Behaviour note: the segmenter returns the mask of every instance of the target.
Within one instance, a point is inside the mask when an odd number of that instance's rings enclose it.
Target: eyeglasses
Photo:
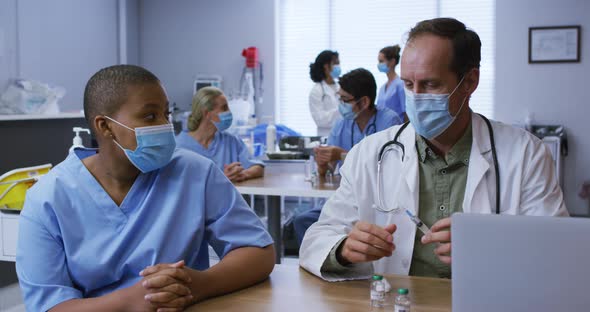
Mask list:
[[[346,103],[352,106],[353,106],[359,102],[361,100],[359,99],[352,98],[350,99],[344,99],[341,97],[339,97],[338,100],[342,103]]]

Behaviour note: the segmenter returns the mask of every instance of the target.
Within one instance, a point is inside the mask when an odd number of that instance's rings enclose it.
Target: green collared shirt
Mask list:
[[[459,140],[444,157],[437,155],[420,135],[416,135],[416,145],[419,162],[419,218],[429,227],[439,220],[450,216],[456,212],[462,212],[462,208],[466,185],[468,170],[468,166],[472,143],[472,128],[470,124],[463,135]],[[451,267],[441,262],[434,253],[437,244],[422,245],[421,240],[423,234],[418,230],[416,234],[413,255],[409,275],[447,278],[451,278]]]
[[[462,212],[462,208],[466,185],[469,159],[472,145],[472,127],[470,123],[465,133],[445,157],[438,156],[428,146],[425,140],[420,136],[416,134],[416,146],[419,162],[420,191],[419,196],[419,217],[429,228],[438,220],[451,216],[454,212]],[[410,275],[419,276],[450,278],[451,274],[450,266],[440,262],[434,252],[436,244],[423,245],[420,240],[423,235],[420,231],[416,231],[414,248],[410,271]],[[339,272],[344,271],[348,268],[341,265],[336,258],[336,252],[340,244],[344,241],[345,236],[334,246],[322,266],[321,272]]]

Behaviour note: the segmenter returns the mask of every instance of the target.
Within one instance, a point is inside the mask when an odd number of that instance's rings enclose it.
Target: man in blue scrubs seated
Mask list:
[[[211,161],[194,153],[175,148],[174,131],[168,120],[168,98],[157,77],[139,66],[118,65],[99,70],[87,83],[84,96],[85,116],[99,144],[98,150],[88,149],[75,150],[28,191],[20,222],[16,267],[27,311],[181,311],[187,306],[200,300],[246,287],[267,278],[274,266],[274,251],[271,239],[262,224],[230,182]],[[217,265],[209,268],[208,243],[222,259]]]
[[[402,123],[401,118],[393,111],[385,107],[379,108],[375,106],[376,88],[376,83],[372,74],[366,69],[360,68],[351,71],[340,78],[339,82],[340,86],[338,93],[340,102],[339,108],[342,118],[333,127],[327,142],[328,146],[322,146],[315,149],[316,160],[318,168],[318,174],[323,177],[327,171],[334,172],[334,168],[337,162],[344,160],[348,151],[365,137],[388,128]],[[307,229],[318,220],[321,210],[321,206],[312,209],[295,217],[294,222],[295,233],[300,244]]]
[[[263,176],[264,170],[262,162],[255,159],[251,156],[246,146],[241,139],[225,131],[232,125],[233,117],[228,105],[227,99],[220,89],[213,87],[206,87],[199,90],[192,99],[192,111],[188,121],[188,131],[181,132],[176,138],[178,146],[198,153],[214,161],[217,165],[232,182],[238,182]]]

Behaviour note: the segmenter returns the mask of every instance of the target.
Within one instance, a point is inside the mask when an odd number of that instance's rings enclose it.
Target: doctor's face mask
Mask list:
[[[462,112],[469,96],[473,91],[472,86],[477,84],[478,75],[474,74],[476,71],[467,70],[466,72],[460,73],[453,69],[453,46],[450,40],[436,35],[424,34],[411,39],[404,50],[401,60],[401,78],[404,82],[405,88],[405,94],[406,114],[416,132],[427,140],[433,140],[445,132]],[[449,108],[453,112],[452,116]]]
[[[449,98],[452,96],[463,81],[464,77],[450,94],[415,93],[407,88],[405,91],[405,96],[406,111],[408,118],[418,134],[425,138],[430,140],[435,138],[444,132],[454,121],[461,111],[467,97],[464,98],[460,107],[455,116],[452,116],[449,111]]]
[[[149,172],[163,167],[169,163],[176,147],[176,143],[174,135],[174,130],[172,124],[167,123],[162,125],[132,128],[125,125],[108,116],[104,117],[129,130],[135,132],[137,147],[133,150],[124,148],[113,138],[114,143],[122,150],[133,165],[143,173]]]

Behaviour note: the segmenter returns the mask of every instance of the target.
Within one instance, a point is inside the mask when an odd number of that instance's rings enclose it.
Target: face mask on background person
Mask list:
[[[341,69],[340,65],[333,65],[331,73],[332,78],[334,78],[335,79],[340,77],[341,73]]]
[[[377,67],[379,71],[383,73],[387,73],[389,72],[389,68],[387,64],[385,62],[382,62],[378,63]]]
[[[231,127],[233,120],[233,115],[231,111],[227,111],[223,112],[217,113],[220,120],[219,122],[213,122],[218,131],[222,131],[226,130],[230,127]]]
[[[347,102],[340,101],[339,106],[339,111],[343,118],[347,120],[352,120],[356,119],[356,118],[360,112],[355,113],[353,110],[353,104],[345,103]],[[359,101],[355,101],[354,104],[355,104]]]

